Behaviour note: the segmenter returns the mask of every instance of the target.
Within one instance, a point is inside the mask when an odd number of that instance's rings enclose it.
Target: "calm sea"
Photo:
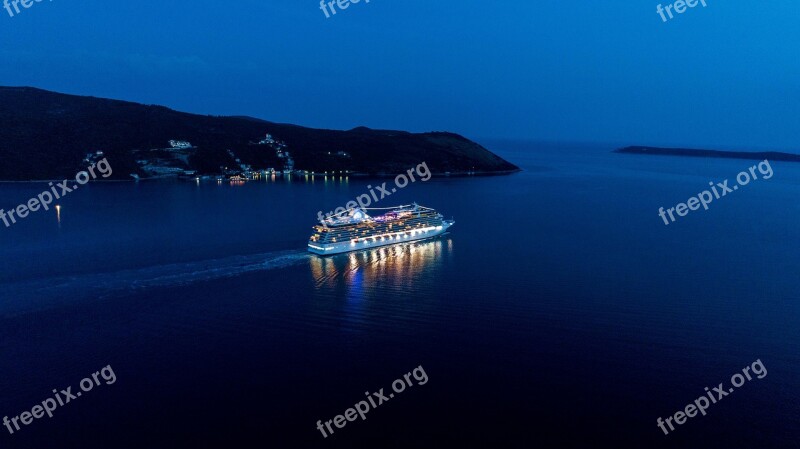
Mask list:
[[[0,233],[0,416],[14,417],[68,387],[110,364],[118,380],[98,387],[11,435],[0,426],[1,447],[52,448],[392,448],[669,447],[795,447],[800,430],[800,279],[800,164],[772,163],[774,177],[753,182],[666,227],[656,213],[754,165],[744,161],[611,154],[609,146],[486,141],[487,146],[525,170],[511,176],[433,179],[415,183],[380,202],[379,207],[415,202],[435,208],[456,222],[449,234],[435,240],[325,258],[308,255],[303,249],[317,214],[344,204],[382,181],[338,177],[250,182],[242,185],[185,182],[93,183],[60,200],[61,211],[37,212]],[[655,421],[675,413],[760,358],[769,375],[750,381],[665,437]],[[365,398],[421,365],[430,381],[410,388],[325,439],[316,428]],[[0,207],[8,209],[38,194],[47,184],[0,184]]]

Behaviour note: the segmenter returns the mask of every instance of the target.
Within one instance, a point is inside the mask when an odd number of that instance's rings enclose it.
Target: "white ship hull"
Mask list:
[[[320,255],[331,255],[366,249],[410,242],[434,237],[443,234],[455,221],[443,220],[441,225],[424,228],[408,232],[403,232],[393,233],[352,241],[322,244],[308,243],[308,250],[313,253]]]

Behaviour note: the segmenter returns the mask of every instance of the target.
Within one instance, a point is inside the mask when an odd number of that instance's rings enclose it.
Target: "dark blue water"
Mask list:
[[[614,155],[609,147],[490,142],[490,147],[525,170],[512,176],[438,179],[415,183],[378,204],[388,206],[416,201],[457,220],[449,234],[435,240],[321,259],[303,251],[318,210],[328,211],[367,191],[377,181],[352,178],[254,182],[243,185],[181,182],[94,183],[60,200],[61,212],[38,212],[0,233],[0,416],[15,416],[66,388],[110,364],[118,381],[97,388],[12,435],[0,426],[0,446],[45,448],[308,447],[384,448],[433,447],[632,447],[795,447],[800,428],[800,307],[797,303],[800,231],[800,166],[773,162],[774,177],[756,181],[667,227],[657,215],[658,207],[671,207],[752,165],[745,161]],[[665,437],[655,420],[670,416],[759,358],[769,373],[748,383]],[[339,414],[420,365],[430,381],[410,388],[325,439],[315,425]],[[7,209],[41,192],[43,184],[2,184],[0,204]]]

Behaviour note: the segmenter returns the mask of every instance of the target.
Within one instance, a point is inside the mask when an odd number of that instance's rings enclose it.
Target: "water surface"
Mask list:
[[[457,220],[450,233],[434,240],[322,258],[303,251],[317,212],[331,210],[365,192],[376,180],[339,177],[254,182],[241,185],[184,182],[94,183],[61,200],[61,214],[38,212],[0,232],[0,392],[0,414],[14,416],[110,363],[118,378],[13,435],[0,436],[5,447],[164,448],[183,447],[592,447],[602,440],[616,447],[792,447],[799,432],[800,308],[797,304],[800,230],[800,165],[773,162],[774,178],[753,183],[666,227],[656,213],[659,207],[671,207],[752,165],[748,161],[611,154],[608,146],[487,141],[486,145],[525,170],[511,176],[434,179],[413,184],[380,203],[380,207],[417,201]],[[757,359],[763,360],[768,376],[752,381],[666,437],[656,426],[656,418],[671,415]],[[316,429],[316,420],[326,421],[421,364],[430,382],[411,388],[325,440]],[[0,184],[0,204],[7,209],[41,192],[44,184]]]

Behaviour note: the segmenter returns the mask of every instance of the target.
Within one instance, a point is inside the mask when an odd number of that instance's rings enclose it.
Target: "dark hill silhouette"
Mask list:
[[[733,151],[708,150],[704,149],[670,148],[639,146],[629,146],[613,150],[617,153],[649,155],[695,157],[758,160],[786,161],[793,162],[800,162],[800,155],[791,153],[779,152],[755,152]]]
[[[90,152],[102,151],[114,170],[114,179],[128,178],[131,173],[144,174],[136,160],[153,149],[166,148],[170,139],[190,141],[195,147],[186,167],[207,174],[220,173],[220,167],[235,165],[227,150],[232,150],[241,162],[257,168],[280,167],[283,162],[269,146],[256,144],[268,133],[286,144],[297,169],[321,172],[344,170],[371,174],[404,172],[424,161],[433,172],[458,174],[472,171],[489,174],[516,171],[517,167],[464,137],[447,132],[413,133],[359,127],[348,131],[316,129],[287,124],[280,124],[249,117],[206,116],[175,111],[165,107],[92,97],[61,94],[29,87],[0,87],[0,180],[60,179],[72,176],[84,167],[83,158]]]

